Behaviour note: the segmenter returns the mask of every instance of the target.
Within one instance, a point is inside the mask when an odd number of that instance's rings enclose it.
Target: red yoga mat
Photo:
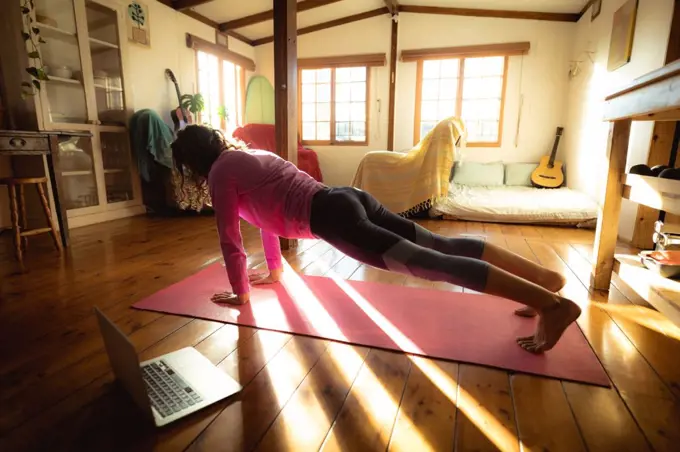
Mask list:
[[[284,273],[282,281],[274,285],[253,287],[249,305],[235,307],[213,303],[210,299],[214,293],[230,289],[225,270],[219,262],[135,304],[135,308],[316,337],[359,345],[406,352],[436,358],[464,362],[608,387],[609,379],[579,328],[574,324],[569,327],[558,344],[550,351],[540,355],[529,354],[516,344],[515,337],[529,335],[534,331],[536,320],[514,316],[513,312],[519,305],[511,301],[493,296],[459,293],[366,282],[348,281],[335,278],[298,275],[289,268]]]

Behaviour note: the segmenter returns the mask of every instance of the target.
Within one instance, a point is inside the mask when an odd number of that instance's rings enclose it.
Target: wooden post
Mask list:
[[[274,55],[275,119],[276,151],[278,155],[294,164],[297,164],[297,126],[298,122],[297,101],[297,49],[296,0],[273,0],[274,24]],[[295,241],[281,239],[281,246],[285,250],[295,246]]]
[[[603,209],[598,217],[594,248],[594,264],[591,276],[591,287],[594,289],[608,291],[611,279],[611,274],[613,270],[615,249],[618,237],[619,218],[623,191],[622,177],[625,171],[632,120],[620,120],[611,124],[608,141],[608,169]]]
[[[389,101],[388,124],[388,150],[394,151],[394,134],[395,112],[396,73],[397,57],[398,31],[398,21],[393,20],[399,16],[393,17],[392,22],[391,44],[390,61],[390,78]]]
[[[657,122],[655,124],[649,151],[647,165],[652,166],[663,164],[669,165],[675,131],[676,122]],[[645,206],[638,206],[635,228],[631,244],[636,247],[644,249],[653,248],[654,223],[659,219],[659,211]],[[670,32],[667,45],[665,63],[668,64],[680,58],[680,0],[675,0]],[[664,221],[675,224],[680,223],[680,217],[668,215]],[[680,162],[676,162],[676,168]]]

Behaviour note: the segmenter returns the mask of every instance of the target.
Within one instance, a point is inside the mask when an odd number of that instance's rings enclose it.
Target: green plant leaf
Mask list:
[[[36,27],[33,27],[32,30],[34,34],[39,35],[40,33],[40,29]]]
[[[35,51],[28,53],[28,57],[33,59],[37,59],[41,57],[40,56],[39,52]]]
[[[22,14],[26,14],[26,15],[30,14],[30,8],[23,6],[22,5],[21,10]]]
[[[34,87],[39,91],[41,89],[41,85],[39,81],[37,80],[33,80],[32,82]]]
[[[38,77],[36,77],[40,80],[48,81],[49,79],[49,78],[45,72],[44,69],[40,68],[39,70],[38,68]]]
[[[40,77],[40,75],[37,68],[35,67],[29,67],[27,68],[26,69],[27,74],[28,73],[36,79]]]
[[[30,39],[30,35],[27,33],[22,31],[21,33],[24,40],[26,41]]]

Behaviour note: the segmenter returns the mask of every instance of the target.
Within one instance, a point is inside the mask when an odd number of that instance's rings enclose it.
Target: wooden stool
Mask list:
[[[27,237],[30,236],[50,232],[57,250],[61,253],[62,249],[61,243],[54,226],[44,184],[49,180],[45,177],[29,178],[19,178],[11,177],[9,178],[0,178],[0,185],[4,185],[8,186],[9,192],[13,235],[15,246],[16,255],[22,270],[24,269],[22,248],[25,249],[27,245]],[[48,227],[28,230],[27,228],[26,207],[24,193],[24,185],[31,185],[32,183],[36,186],[46,218],[48,223]],[[17,186],[19,193],[19,197],[17,200]]]

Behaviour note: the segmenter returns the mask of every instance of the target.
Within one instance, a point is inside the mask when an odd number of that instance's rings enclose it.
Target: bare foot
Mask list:
[[[581,310],[577,305],[570,300],[560,297],[558,303],[543,310],[540,314],[537,328],[533,336],[523,337],[517,338],[517,343],[526,350],[533,353],[541,353],[552,349],[559,340],[566,329],[573,322],[580,316]]]
[[[558,272],[548,271],[543,281],[538,284],[546,289],[556,293],[564,287],[566,283],[566,278]],[[514,311],[515,315],[522,317],[534,317],[538,314],[536,310],[530,307],[523,307]]]

